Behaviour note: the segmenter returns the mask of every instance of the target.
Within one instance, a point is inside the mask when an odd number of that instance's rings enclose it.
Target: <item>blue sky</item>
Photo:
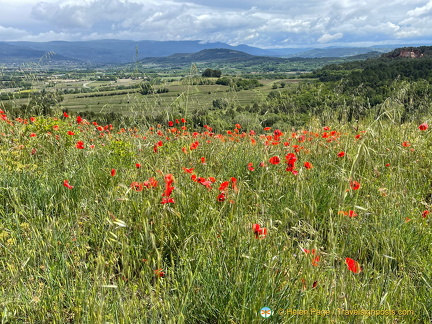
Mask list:
[[[194,0],[188,1],[166,0],[54,0],[39,1],[21,0],[2,0],[2,8],[0,14],[0,41],[31,41],[115,39],[140,40],[201,40],[205,42],[223,42],[233,45],[244,44],[264,48],[340,46],[364,46],[394,44],[417,44],[428,45],[432,44],[432,0],[301,0],[214,0]]]

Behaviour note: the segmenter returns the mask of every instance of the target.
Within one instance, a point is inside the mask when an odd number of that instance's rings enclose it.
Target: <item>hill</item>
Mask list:
[[[223,43],[203,43],[199,41],[139,41],[117,40],[96,40],[94,41],[83,41],[69,42],[63,41],[41,42],[0,42],[0,52],[5,51],[5,56],[0,58],[0,63],[9,63],[14,54],[8,54],[8,48],[19,48],[22,54],[15,57],[15,62],[25,62],[29,59],[36,61],[47,52],[53,52],[61,56],[85,63],[98,64],[122,64],[132,62],[145,57],[159,57],[168,56],[177,53],[188,53],[197,52],[206,49],[221,48],[239,50],[254,55],[271,55],[271,52],[257,48],[245,45],[233,46]]]

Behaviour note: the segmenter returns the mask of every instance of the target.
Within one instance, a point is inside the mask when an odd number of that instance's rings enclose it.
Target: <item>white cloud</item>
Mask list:
[[[337,33],[333,35],[329,34],[325,34],[320,37],[317,41],[319,43],[326,43],[333,42],[337,40],[342,38],[343,36],[343,34],[341,33]]]
[[[220,0],[212,2],[208,0],[57,0],[45,0],[36,4],[30,0],[2,0],[7,3],[2,6],[2,28],[10,28],[10,36],[6,39],[25,40],[33,39],[44,40],[79,40],[103,38],[167,40],[188,40],[219,41],[235,44],[243,43],[264,48],[271,47],[323,44],[330,45],[343,42],[389,42],[412,37],[432,38],[430,18],[432,11],[432,1],[418,0],[398,0],[377,2],[373,0],[310,0],[300,2],[296,0]],[[0,31],[0,39],[5,41],[5,33]],[[3,12],[8,16],[3,18]]]

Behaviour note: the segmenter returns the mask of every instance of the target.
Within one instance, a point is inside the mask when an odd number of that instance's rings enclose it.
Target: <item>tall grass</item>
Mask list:
[[[382,122],[360,125],[357,131],[347,125],[332,125],[328,131],[316,124],[302,130],[284,132],[280,139],[274,137],[273,130],[256,130],[256,136],[238,126],[223,134],[214,134],[210,129],[182,130],[189,124],[138,129],[97,129],[98,125],[61,116],[9,121],[5,112],[0,123],[0,267],[0,315],[3,323],[246,323],[266,321],[274,323],[426,323],[432,320],[431,222],[426,212],[432,208],[430,130],[420,131],[415,124],[396,125]],[[173,175],[175,188],[169,195],[175,203],[161,204],[167,174]],[[296,154],[295,173],[286,171],[285,155]],[[357,260],[362,270],[356,274],[347,267],[346,258]],[[159,184],[149,188],[130,185],[135,182],[142,183],[152,178]],[[267,236],[254,235],[253,223],[267,229]],[[259,315],[265,305],[275,313],[266,320]],[[219,187],[226,180],[225,200],[218,202]],[[204,178],[212,183],[200,183],[191,179],[192,174]],[[280,156],[280,164],[269,163],[272,156]],[[353,180],[361,184],[357,191],[349,186]],[[303,162],[310,162],[314,167],[306,169]],[[382,311],[381,315],[371,315],[370,311]],[[73,188],[62,185],[66,179]],[[349,210],[358,215],[349,218]],[[82,140],[84,148],[75,147]]]

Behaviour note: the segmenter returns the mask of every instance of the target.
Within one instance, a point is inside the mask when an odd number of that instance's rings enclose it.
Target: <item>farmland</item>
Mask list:
[[[430,77],[424,67],[429,61],[383,60],[325,67],[306,75],[224,75],[220,78],[208,78],[189,70],[183,75],[112,72],[72,72],[49,78],[34,73],[24,80],[4,76],[0,117],[0,268],[0,315],[3,323],[252,323],[264,321],[271,323],[429,323],[432,319],[432,264],[431,118]]]

